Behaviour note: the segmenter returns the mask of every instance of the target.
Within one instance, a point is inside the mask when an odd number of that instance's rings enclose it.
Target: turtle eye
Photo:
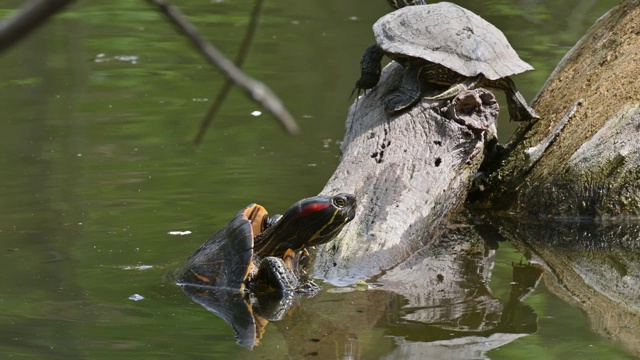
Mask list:
[[[347,205],[347,199],[343,196],[335,196],[332,200],[333,204],[337,207],[343,207]]]

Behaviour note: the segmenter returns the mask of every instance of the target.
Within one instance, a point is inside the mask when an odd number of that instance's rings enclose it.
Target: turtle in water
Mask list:
[[[299,264],[305,253],[305,248],[330,242],[355,215],[356,199],[352,194],[340,194],[333,196],[316,196],[300,200],[290,207],[282,216],[277,215],[270,219],[265,208],[257,204],[252,204],[237,213],[229,223],[213,235],[191,255],[179,277],[179,283],[239,291],[259,289],[263,286],[279,291],[304,291],[305,287],[299,284]]]
[[[311,280],[301,281],[301,264],[307,255],[306,248],[330,242],[355,215],[356,199],[352,194],[340,194],[333,196],[319,196],[303,199],[295,203],[282,215],[276,215],[270,218],[265,208],[257,204],[251,204],[237,213],[227,225],[213,235],[192,254],[178,274],[178,283],[193,300],[220,317],[230,325],[236,334],[237,343],[249,349],[258,344],[268,322],[280,320],[290,307],[296,293],[314,295],[318,288]]]
[[[390,115],[409,108],[423,98],[429,100],[441,100],[453,98],[463,91],[479,87],[502,90],[506,95],[510,118],[515,121],[539,119],[535,111],[528,105],[509,76],[533,69],[529,64],[520,59],[502,32],[494,26],[472,12],[452,3],[444,2],[433,4],[426,4],[421,0],[387,0],[396,10],[380,18],[373,26],[376,43],[366,48],[361,61],[361,77],[356,83],[354,90],[366,90],[375,86],[380,80],[382,56],[387,55],[405,68],[401,86],[387,97],[384,104],[386,112]],[[449,86],[446,90],[435,96],[423,97],[427,83]]]

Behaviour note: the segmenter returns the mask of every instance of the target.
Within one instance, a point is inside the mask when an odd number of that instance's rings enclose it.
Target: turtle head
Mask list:
[[[426,1],[422,0],[387,0],[387,1],[392,8],[397,9],[407,6],[420,5],[426,5]]]
[[[356,200],[354,195],[342,193],[332,196],[317,196],[303,199],[295,203],[283,214],[281,219],[255,238],[254,243],[254,252],[261,256],[282,256],[289,249],[296,251],[312,246],[323,244],[332,240],[341,230],[355,216]]]

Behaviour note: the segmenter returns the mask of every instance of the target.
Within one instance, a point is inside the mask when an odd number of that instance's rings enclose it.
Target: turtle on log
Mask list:
[[[521,60],[502,32],[491,24],[472,12],[457,5],[446,2],[427,4],[420,0],[387,0],[396,10],[380,18],[372,27],[377,42],[366,49],[361,60],[361,77],[356,83],[354,90],[366,90],[375,86],[380,78],[382,57],[386,55],[403,66],[405,70],[401,85],[387,97],[384,104],[386,112],[391,115],[409,108],[423,98],[429,100],[441,100],[453,98],[463,91],[479,87],[502,90],[506,95],[510,118],[515,121],[539,119],[538,115],[527,103],[516,87],[510,76],[534,69],[529,64]],[[448,86],[446,90],[434,96],[423,97],[429,83]]]

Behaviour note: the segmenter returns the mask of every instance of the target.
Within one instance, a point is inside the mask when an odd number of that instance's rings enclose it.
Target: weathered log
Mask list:
[[[356,101],[349,110],[340,164],[322,192],[326,194],[337,191],[354,193],[358,200],[358,209],[355,219],[347,225],[339,236],[320,251],[315,263],[315,275],[334,283],[347,283],[357,279],[367,279],[395,266],[433,239],[437,226],[451,210],[459,207],[466,197],[470,184],[482,161],[485,140],[494,126],[499,108],[493,94],[482,89],[465,92],[451,101],[423,101],[404,114],[390,119],[383,110],[383,100],[390,90],[398,86],[403,70],[397,63],[391,63],[384,70],[379,84]]]
[[[625,0],[600,19],[562,60],[534,101],[534,107],[543,119],[534,124],[523,124],[516,133],[509,147],[513,149],[497,172],[490,176],[483,194],[474,193],[486,205],[508,210],[555,216],[585,216],[596,217],[637,216],[640,212],[640,143],[636,140],[640,134],[640,84],[637,80],[640,73],[640,39],[637,23],[640,12],[639,0]]]

